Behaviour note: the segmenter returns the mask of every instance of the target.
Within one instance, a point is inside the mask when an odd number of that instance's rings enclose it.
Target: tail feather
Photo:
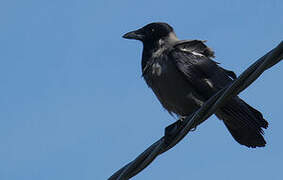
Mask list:
[[[216,115],[218,118],[223,120],[225,125],[230,132],[234,139],[241,144],[246,146],[255,148],[256,147],[261,147],[265,146],[266,142],[263,137],[263,132],[262,128],[268,128],[268,123],[263,117],[261,113],[246,103],[238,97],[233,98],[217,111]]]
[[[266,129],[268,127],[268,123],[263,117],[262,113],[252,107],[246,103],[242,100],[241,100],[249,109],[253,114],[255,117],[257,121],[260,125],[262,127]]]
[[[266,142],[263,137],[262,134],[252,130],[252,129],[247,128],[243,128],[233,129],[234,128],[228,125],[224,121],[224,123],[231,134],[235,140],[239,143],[248,147],[256,148],[257,147],[264,147],[266,144]]]

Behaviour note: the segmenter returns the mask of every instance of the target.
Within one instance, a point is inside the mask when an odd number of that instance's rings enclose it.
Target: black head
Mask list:
[[[137,30],[129,32],[124,35],[123,34],[123,38],[130,39],[134,39],[142,41],[143,43],[148,42],[154,42],[166,37],[172,32],[173,32],[173,28],[169,25],[167,23],[157,22],[155,23],[151,23]]]

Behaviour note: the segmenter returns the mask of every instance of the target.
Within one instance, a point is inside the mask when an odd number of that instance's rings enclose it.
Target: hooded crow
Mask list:
[[[143,42],[142,63],[142,74],[147,84],[153,91],[164,108],[172,115],[174,114],[180,117],[187,117],[201,107],[203,103],[216,93],[216,92],[230,84],[236,77],[235,73],[219,66],[217,62],[213,61],[214,52],[203,43],[206,41],[196,40],[179,40],[176,35],[172,27],[166,23],[156,22],[158,23],[151,23],[137,30],[125,34],[123,37],[127,39],[134,39]],[[231,99],[216,111],[215,115],[222,120],[235,140],[239,143],[248,147],[263,147],[266,143],[263,137],[263,128],[267,128],[268,123],[263,117],[261,113],[236,96]]]

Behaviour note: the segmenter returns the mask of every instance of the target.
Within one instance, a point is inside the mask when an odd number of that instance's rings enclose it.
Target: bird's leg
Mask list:
[[[180,131],[182,128],[182,123],[183,123],[180,119],[178,120],[172,124],[166,127],[165,130],[165,142],[166,144],[170,144],[170,143],[174,138]]]
[[[185,120],[188,116],[179,116],[179,119],[177,121],[170,125],[165,128],[165,134],[164,139],[165,137],[165,143],[170,144],[170,143],[173,139],[183,128],[185,124]],[[195,126],[189,131],[194,131],[196,130],[196,126]],[[193,116],[191,115],[189,116],[191,117]]]
[[[182,130],[184,123],[184,122],[182,118],[178,118],[180,119],[178,120],[172,124],[166,127],[165,130],[165,143],[170,144],[170,143],[177,134]]]
[[[196,126],[191,129],[189,130],[192,132],[196,130],[198,128]]]
[[[185,120],[187,116],[180,116],[179,120],[180,119],[183,123],[184,121]]]

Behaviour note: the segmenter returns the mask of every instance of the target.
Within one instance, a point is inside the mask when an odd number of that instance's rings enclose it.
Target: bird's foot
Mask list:
[[[164,139],[165,137],[165,142],[166,144],[170,144],[170,143],[182,129],[183,127],[184,121],[181,120],[181,118],[174,123],[170,125],[165,128],[165,134]]]
[[[185,122],[185,119],[189,116],[180,116],[180,119],[179,120],[183,122]],[[198,128],[196,126],[191,129],[189,130],[192,132],[196,130]]]
[[[191,132],[196,131],[197,127],[192,127],[194,128],[190,129]]]

